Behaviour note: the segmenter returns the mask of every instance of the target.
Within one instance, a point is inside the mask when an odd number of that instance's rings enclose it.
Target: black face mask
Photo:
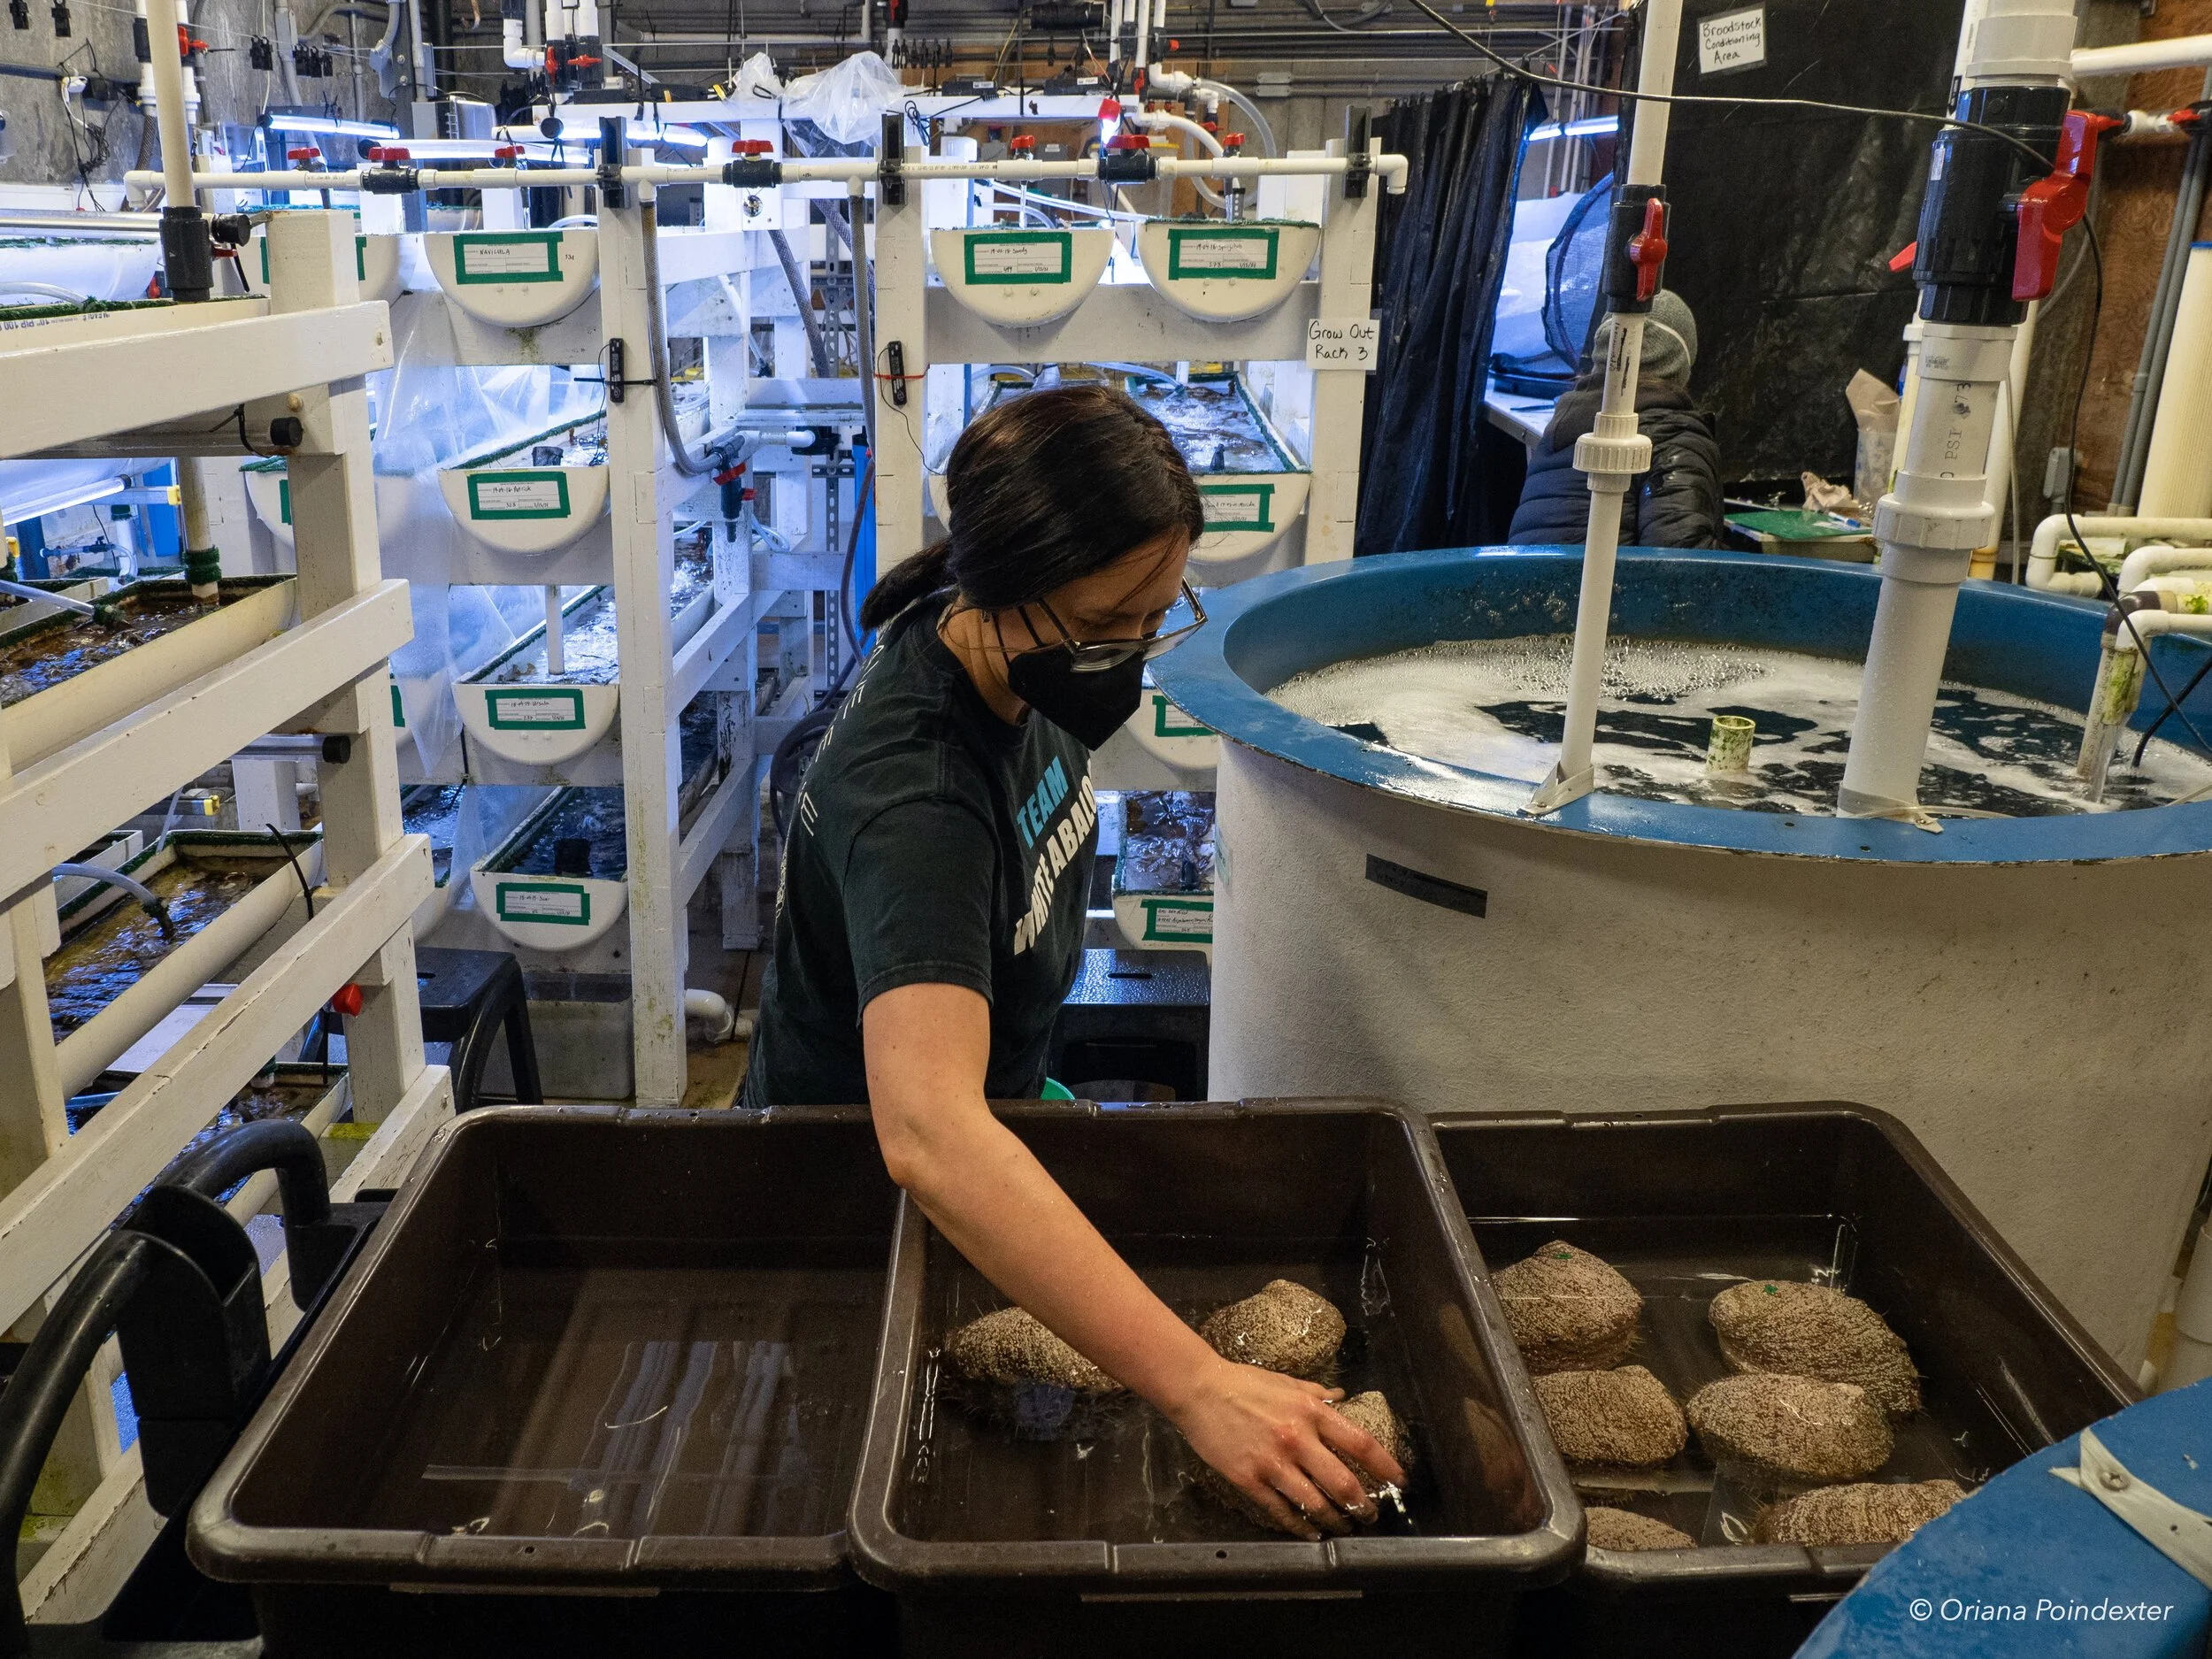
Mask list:
[[[1065,647],[1051,647],[1011,657],[1008,667],[1008,684],[1015,695],[1091,749],[1097,750],[1135,714],[1142,701],[1145,659],[1140,653],[1112,667],[1078,671],[1071,653]]]

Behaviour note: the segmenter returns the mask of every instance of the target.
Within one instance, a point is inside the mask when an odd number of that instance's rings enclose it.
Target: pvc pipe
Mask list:
[[[2014,331],[2008,327],[1928,323],[1924,328],[1921,388],[1893,490],[1877,505],[1875,534],[1881,549],[1882,584],[1838,807],[1840,816],[1895,818],[1933,828],[1917,806],[1917,788],[1960,583],[1970,571],[1972,549],[1985,543],[1990,520],[1985,471],[1996,418],[1999,388],[2008,373]]]
[[[547,585],[543,590],[545,618],[546,671],[549,678],[557,678],[565,673],[565,619],[562,610],[561,589],[558,585]]]
[[[1987,0],[1962,36],[1965,42],[1960,81],[1962,90],[1991,85],[2059,85],[2064,82],[2076,32],[2075,0]]]
[[[534,70],[542,66],[542,53],[533,51],[526,42],[524,18],[518,16],[502,17],[503,61],[506,68]]]
[[[1266,157],[1272,158],[1279,155],[1279,147],[1271,123],[1252,100],[1240,90],[1226,83],[1208,80],[1201,80],[1194,83],[1201,90],[1233,103],[1253,126],[1253,136],[1258,140]],[[1402,188],[1402,180],[1392,187],[1394,191]]]
[[[2146,461],[2139,506],[2145,516],[2212,516],[2212,242],[2193,246],[2182,283],[2165,375],[2161,388]]]
[[[2138,591],[2154,580],[2179,572],[2202,572],[2207,580],[2212,580],[2212,548],[2202,547],[2186,548],[2155,544],[2140,547],[2126,556],[2116,585],[2121,593]]]
[[[1681,5],[1660,0],[1647,0],[1638,90],[1669,95],[1673,89],[1673,66],[1677,58],[1681,15]],[[1671,105],[1665,103],[1642,101],[1636,108],[1626,183],[1638,187],[1661,183]]]
[[[2073,50],[2070,54],[2071,73],[2076,80],[2116,74],[2133,74],[2148,71],[2212,65],[2212,34],[2116,45]]]
[[[1348,165],[1344,156],[1236,157],[1158,157],[1155,164],[1159,176],[1256,179],[1269,175],[1341,177]],[[901,170],[907,179],[982,179],[1020,182],[1098,177],[1094,161],[950,161],[931,158],[906,162]],[[426,166],[416,171],[419,188],[530,188],[596,185],[602,180],[595,168],[581,167],[525,171],[497,167],[444,169]],[[341,171],[275,170],[261,173],[203,171],[191,176],[198,189],[357,190],[361,188],[362,169]],[[787,161],[781,165],[785,182],[868,182],[876,178],[877,165],[871,157]],[[622,167],[622,178],[631,184],[659,186],[722,182],[718,165],[642,164]],[[1402,154],[1386,153],[1373,159],[1373,170],[1393,194],[1403,192],[1409,163]],[[149,186],[163,183],[163,174],[134,169],[124,176],[127,184]]]
[[[1592,429],[1576,445],[1575,465],[1586,476],[1590,499],[1562,746],[1553,770],[1522,810],[1532,817],[1548,813],[1586,795],[1595,786],[1594,746],[1624,501],[1632,478],[1650,467],[1651,444],[1638,430],[1636,398],[1646,317],[1640,312],[1614,312],[1600,409]],[[1672,92],[1682,0],[1648,0],[1637,89],[1663,96]],[[1655,185],[1661,181],[1667,131],[1664,104],[1645,104],[1640,110],[1627,176],[1632,184]],[[1642,117],[1655,109],[1663,119],[1648,127]]]
[[[84,1025],[65,1037],[55,1050],[64,1096],[76,1094],[204,985],[209,983],[280,920],[300,891],[289,865],[265,879],[199,931],[178,944]],[[298,854],[311,883],[320,879],[320,847],[319,842]]]
[[[2177,1294],[2174,1314],[2175,1330],[2171,1355],[2157,1382],[2161,1392],[2188,1386],[2212,1375],[2212,1222],[2198,1236],[2189,1268]]]
[[[710,1045],[718,1045],[740,1037],[750,1040],[755,1024],[749,1017],[737,1014],[725,998],[714,992],[695,988],[687,988],[684,993],[684,1007],[687,1023],[695,1021],[704,1027],[702,1039]]]
[[[158,181],[165,187],[166,205],[183,209],[196,204],[189,128],[179,42],[178,0],[146,0],[151,65],[157,102],[161,170]]]
[[[1210,154],[1217,156],[1225,152],[1218,137],[1196,122],[1163,111],[1130,112],[1123,118],[1129,124],[1148,130],[1173,132],[1194,139]]]
[[[2146,537],[2166,541],[2212,540],[2212,518],[2164,518],[2078,515],[2074,517],[2085,537],[2094,541]],[[2102,584],[2093,576],[2079,578],[2091,583],[2085,590],[2070,585],[2066,575],[2056,572],[2056,557],[2061,539],[2071,535],[2066,515],[2057,513],[2040,521],[2034,534],[2028,571],[2029,587],[2057,592],[2101,591]]]
[[[1107,30],[1108,34],[1108,63],[1118,64],[1120,58],[1120,35],[1124,15],[1124,0],[1108,0]]]

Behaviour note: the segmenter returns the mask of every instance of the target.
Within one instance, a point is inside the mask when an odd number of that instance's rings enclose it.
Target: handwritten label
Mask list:
[[[1707,75],[1761,66],[1767,62],[1765,33],[1766,13],[1763,5],[1707,17],[1699,23],[1699,50],[1701,73]]]
[[[493,690],[485,693],[488,724],[495,729],[526,728],[580,730],[585,728],[582,692],[571,688],[557,688],[541,692]]]
[[[525,232],[521,233],[476,233],[458,234],[453,242],[457,280],[466,284],[507,280],[545,281],[560,280],[559,257],[560,233]]]
[[[496,889],[496,910],[501,918],[581,925],[588,924],[589,917],[588,894],[583,888],[572,886],[549,886],[501,883]]]
[[[1213,936],[1213,904],[1210,902],[1146,899],[1141,901],[1146,912],[1144,936],[1147,940],[1175,939],[1197,942],[1211,942]]]
[[[1376,319],[1316,319],[1309,322],[1304,360],[1308,368],[1373,372],[1378,365],[1379,326]]]

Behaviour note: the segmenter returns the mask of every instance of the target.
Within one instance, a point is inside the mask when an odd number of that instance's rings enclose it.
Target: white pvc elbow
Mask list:
[[[751,1039],[755,1025],[752,1018],[736,1013],[725,997],[708,990],[687,987],[683,996],[687,1023],[700,1041],[711,1047],[739,1038]]]

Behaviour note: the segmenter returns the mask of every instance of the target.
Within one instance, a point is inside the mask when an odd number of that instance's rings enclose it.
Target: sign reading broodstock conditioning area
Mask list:
[[[1762,5],[1707,17],[1699,22],[1699,51],[1701,73],[1705,75],[1762,66],[1766,63],[1766,10]]]
[[[1378,365],[1379,324],[1373,319],[1316,319],[1309,322],[1304,359],[1307,368],[1373,372]]]

